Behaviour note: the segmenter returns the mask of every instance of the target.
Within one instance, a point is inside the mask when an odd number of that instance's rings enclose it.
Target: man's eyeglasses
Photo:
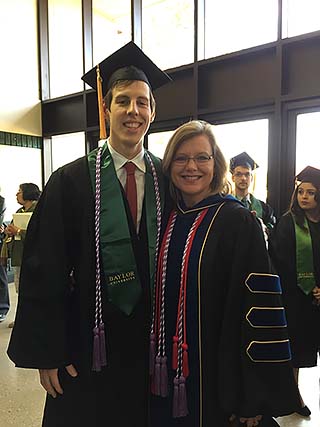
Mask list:
[[[185,165],[191,160],[192,160],[198,165],[203,165],[208,163],[213,157],[213,155],[201,154],[191,157],[184,155],[180,155],[176,156],[173,160],[177,165],[181,166]]]
[[[251,174],[250,172],[243,173],[239,172],[236,172],[234,175],[235,177],[240,178],[243,176],[246,178],[250,178]]]

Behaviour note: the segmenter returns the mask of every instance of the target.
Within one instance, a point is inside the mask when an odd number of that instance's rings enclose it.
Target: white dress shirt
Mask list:
[[[125,190],[126,178],[127,174],[124,165],[129,161],[135,164],[136,168],[135,173],[136,184],[137,190],[137,233],[139,230],[141,219],[143,204],[144,197],[145,179],[146,167],[144,159],[144,148],[132,159],[129,160],[119,153],[110,145],[109,140],[107,142],[108,148],[113,159],[114,165],[118,179]]]

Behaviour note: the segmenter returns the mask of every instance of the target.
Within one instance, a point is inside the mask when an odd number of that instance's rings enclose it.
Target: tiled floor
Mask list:
[[[7,326],[14,318],[17,297],[14,289],[14,285],[10,284],[11,309],[5,321],[0,324],[0,427],[41,427],[41,417],[45,394],[39,383],[38,374],[36,370],[19,369],[15,368],[13,363],[7,358],[6,351],[11,331]]]
[[[278,423],[283,427],[320,427],[320,411],[319,407],[320,385],[320,366],[317,367],[301,369],[299,376],[300,391],[305,402],[309,408],[311,412],[310,418],[303,418],[296,414],[281,418],[277,419]]]
[[[11,331],[7,325],[13,320],[17,298],[15,293],[13,283],[10,287],[11,302],[12,308],[6,320],[0,324],[0,427],[41,427],[41,417],[45,395],[39,383],[37,371],[31,370],[17,369],[8,358],[6,354],[7,346]],[[277,420],[281,427],[320,427],[319,394],[319,389],[320,367],[316,368],[306,369],[301,370],[300,377],[301,386],[300,387],[304,399],[312,412],[311,417],[304,419],[297,415],[293,415],[281,418]]]

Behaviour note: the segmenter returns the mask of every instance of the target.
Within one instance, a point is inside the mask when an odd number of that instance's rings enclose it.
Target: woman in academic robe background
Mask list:
[[[171,180],[171,192],[176,204],[168,219],[159,256],[158,275],[150,343],[152,392],[151,405],[151,427],[222,427],[231,425],[230,419],[249,427],[258,425],[271,426],[278,425],[272,416],[286,415],[294,411],[299,404],[298,393],[291,367],[285,320],[278,277],[269,273],[269,261],[261,229],[255,217],[232,196],[226,194],[229,188],[226,179],[227,166],[208,123],[200,121],[191,121],[178,128],[168,143],[163,160],[163,171]]]
[[[320,233],[320,170],[309,166],[297,175],[297,184],[294,190],[288,212],[282,216],[272,235],[270,249],[271,257],[276,269],[280,276],[283,289],[284,302],[287,314],[289,337],[291,342],[294,371],[297,384],[299,368],[316,366],[320,345],[320,335],[316,327],[320,322]],[[301,407],[297,412],[303,416],[309,416],[311,413],[301,397]]]

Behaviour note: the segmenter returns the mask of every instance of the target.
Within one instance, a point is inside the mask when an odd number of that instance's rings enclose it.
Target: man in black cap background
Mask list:
[[[164,184],[159,160],[143,149],[143,139],[155,115],[155,102],[151,91],[169,81],[169,77],[159,69],[132,41],[109,57],[82,78],[98,92],[101,138],[105,139],[104,126],[105,116],[110,128],[110,136],[101,147],[52,174],[30,222],[24,250],[17,315],[8,351],[9,356],[19,367],[39,369],[41,383],[48,393],[43,420],[43,427],[73,427],[90,426],[145,427],[148,422],[148,366],[149,334],[152,295],[164,199]]]
[[[1,259],[0,261],[0,322],[4,321],[8,312],[10,307],[9,296],[8,283],[6,265],[2,265]],[[1,252],[2,243],[4,236],[4,228],[3,224],[4,218],[4,213],[6,209],[5,203],[5,199],[0,194],[0,250]],[[1,192],[1,187],[0,190]]]
[[[276,219],[273,210],[270,205],[254,197],[249,191],[249,190],[254,178],[253,173],[258,166],[252,158],[245,152],[243,152],[234,157],[230,161],[230,171],[232,175],[232,180],[234,183],[234,192],[237,199],[241,200],[244,205],[259,218],[261,219],[267,230],[272,229],[276,223]]]

